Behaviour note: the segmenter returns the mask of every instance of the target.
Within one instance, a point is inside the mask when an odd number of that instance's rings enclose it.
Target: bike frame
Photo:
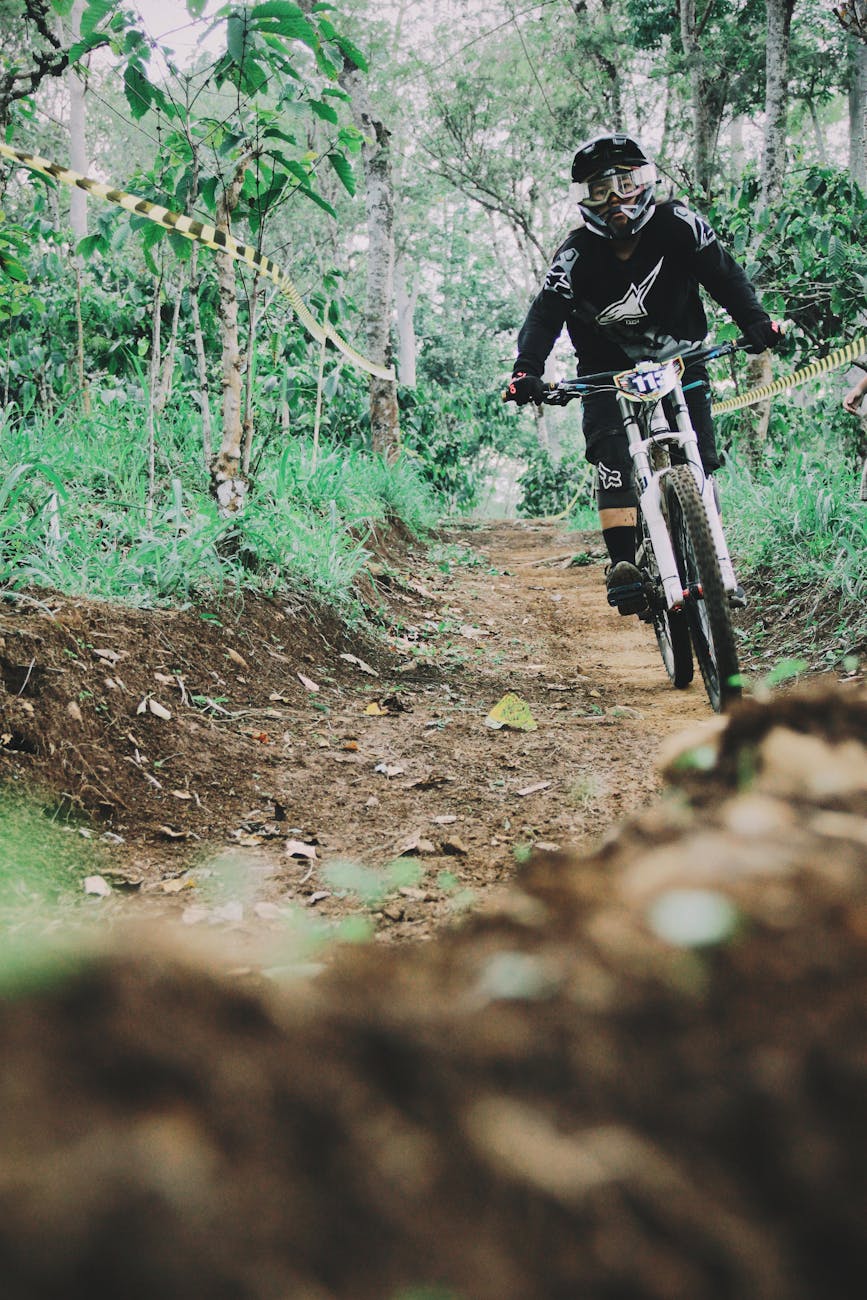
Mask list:
[[[646,521],[668,610],[679,611],[691,595],[681,584],[666,520],[663,513],[661,480],[671,471],[670,463],[654,470],[652,456],[654,447],[678,445],[695,478],[709,524],[725,589],[733,592],[737,585],[712,482],[702,466],[697,440],[680,382],[686,360],[708,360],[732,353],[739,345],[727,343],[700,350],[691,350],[667,362],[641,362],[628,371],[604,372],[552,385],[546,400],[552,404],[603,391],[614,391],[626,433],[640,509]],[[662,404],[665,397],[670,398],[675,428],[671,426]]]

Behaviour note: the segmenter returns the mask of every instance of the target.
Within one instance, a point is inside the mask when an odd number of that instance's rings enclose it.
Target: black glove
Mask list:
[[[776,322],[772,322],[768,317],[745,327],[744,333],[749,345],[747,350],[753,354],[759,354],[766,350],[776,348],[784,337],[780,325]]]
[[[540,377],[522,372],[513,375],[507,389],[506,400],[513,401],[521,407],[532,401],[537,405],[541,405],[545,386],[543,381]]]

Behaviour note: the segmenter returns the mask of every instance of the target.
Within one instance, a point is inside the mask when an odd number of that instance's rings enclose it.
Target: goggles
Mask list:
[[[625,202],[633,198],[641,191],[657,182],[657,171],[653,162],[638,167],[626,169],[612,168],[585,181],[573,182],[570,188],[570,196],[574,202],[593,208],[603,208],[613,197]]]

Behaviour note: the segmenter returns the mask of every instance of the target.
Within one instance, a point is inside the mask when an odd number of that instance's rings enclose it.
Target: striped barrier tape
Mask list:
[[[846,345],[830,353],[825,357],[802,368],[767,385],[754,388],[739,396],[713,403],[711,410],[712,415],[736,410],[750,406],[801,385],[816,376],[852,362],[858,356],[867,351],[867,335],[862,335]]]
[[[382,379],[395,380],[393,369],[375,363],[366,358],[327,324],[320,324],[311,313],[291,279],[274,262],[251,247],[236,240],[225,230],[172,211],[162,206],[94,180],[42,157],[0,143],[0,154],[71,187],[79,188],[194,241],[252,267],[273,282],[288,300],[298,319],[312,337],[321,343],[329,341],[358,368]]]

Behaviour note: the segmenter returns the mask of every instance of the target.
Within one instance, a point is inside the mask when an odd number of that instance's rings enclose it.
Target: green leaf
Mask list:
[[[329,105],[319,100],[309,100],[309,106],[316,117],[336,125],[339,119],[336,110]]]
[[[186,6],[189,13],[194,19],[202,16],[206,5],[207,0],[186,0]]]
[[[243,18],[237,14],[231,13],[227,22],[227,49],[232,60],[237,64],[242,64],[249,47],[247,31],[247,26]]]
[[[87,39],[76,42],[70,49],[69,54],[69,60],[71,65],[77,62],[93,49],[110,44],[109,37],[104,33],[96,33]]]
[[[127,66],[124,76],[124,91],[134,120],[139,120],[147,113],[151,106],[153,97],[153,89],[149,81],[143,72],[139,64],[132,63]]]
[[[80,33],[83,40],[91,36],[99,25],[116,7],[116,0],[89,0],[86,8],[83,13],[80,26]]]
[[[356,184],[354,172],[350,163],[343,154],[331,152],[326,156],[329,162],[350,195],[356,195]]]
[[[299,40],[313,50],[319,42],[314,27],[304,15],[300,8],[289,0],[265,0],[265,3],[254,6],[250,13],[251,26],[258,30],[281,36],[288,39]]]

